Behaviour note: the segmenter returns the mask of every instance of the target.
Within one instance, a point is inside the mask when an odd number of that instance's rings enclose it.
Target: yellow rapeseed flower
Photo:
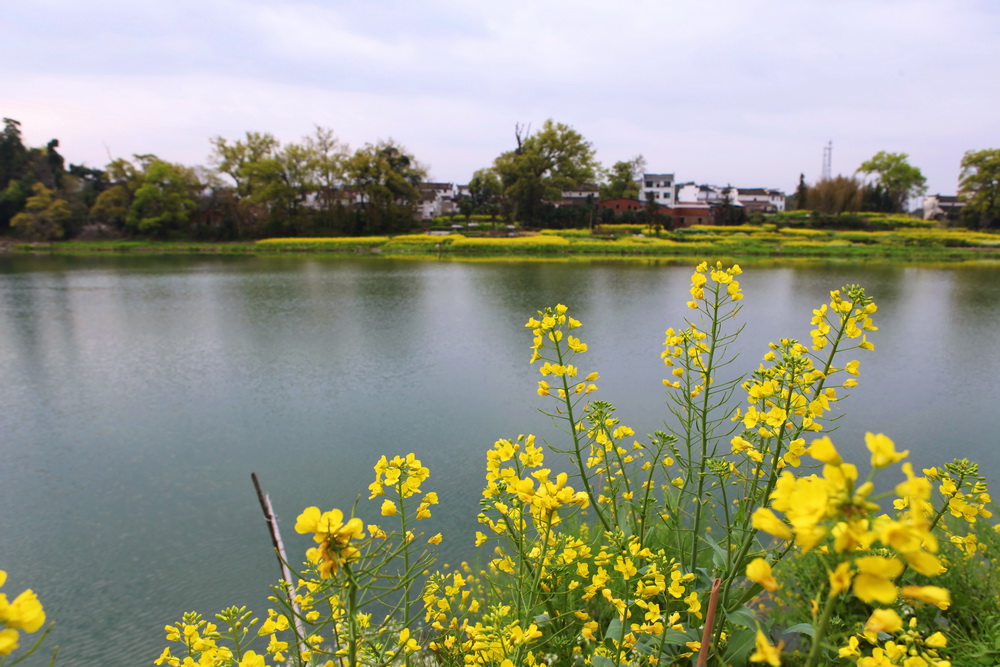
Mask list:
[[[758,629],[755,644],[755,652],[748,657],[751,662],[765,662],[773,667],[780,667],[781,663],[780,654],[783,647],[783,641],[777,646],[772,645],[762,630]]]
[[[769,563],[765,559],[757,557],[746,566],[746,576],[752,581],[760,585],[765,589],[769,591],[774,591],[778,589],[779,585],[772,573],[772,569]]]
[[[896,452],[893,441],[883,434],[873,434],[869,432],[865,436],[866,447],[872,452],[871,465],[875,468],[883,468],[899,461],[909,455],[909,449],[902,452]]]

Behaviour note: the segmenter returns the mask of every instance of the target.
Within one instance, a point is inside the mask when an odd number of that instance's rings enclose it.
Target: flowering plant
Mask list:
[[[835,409],[857,383],[861,363],[843,357],[872,350],[876,305],[860,286],[846,285],[812,313],[809,345],[790,338],[770,344],[759,367],[745,376],[731,374],[743,295],[740,266],[702,263],[692,276],[685,326],[667,329],[662,357],[672,425],[643,439],[617,417],[613,404],[594,398],[600,374],[579,367],[589,347],[578,335],[582,325],[562,304],[541,310],[526,323],[532,335],[531,360],[541,375],[535,388],[565,441],[544,443],[531,433],[500,439],[487,451],[475,546],[487,549],[483,567],[433,568],[440,533],[423,540],[415,523],[430,517],[438,495],[422,490],[430,474],[413,453],[378,460],[369,496],[388,523],[364,525],[361,518],[310,506],[297,519],[296,530],[315,539],[291,592],[276,587],[275,608],[255,633],[246,610],[233,608],[217,616],[226,633],[193,614],[167,629],[167,639],[184,645],[183,658],[165,650],[156,664],[257,666],[289,662],[299,665],[597,665],[860,665],[950,666],[946,621],[953,597],[933,579],[986,548],[969,529],[990,516],[990,497],[975,465],[963,460],[917,473],[889,437],[868,433],[869,473],[844,460],[827,434]],[[901,472],[892,491],[879,492],[887,474]],[[248,647],[257,639],[268,644],[259,652]]]

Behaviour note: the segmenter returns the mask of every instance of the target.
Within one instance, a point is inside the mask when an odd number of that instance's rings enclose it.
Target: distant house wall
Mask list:
[[[955,195],[944,195],[938,194],[925,197],[923,203],[923,215],[925,220],[956,221],[960,219],[965,202],[961,200]]]
[[[451,183],[422,183],[417,186],[421,196],[421,200],[417,207],[417,216],[424,220],[429,220],[435,217],[450,215],[457,212],[457,202],[460,189]]]
[[[640,189],[639,196],[639,200],[643,202],[647,201],[648,193],[652,193],[654,202],[663,205],[671,206],[676,201],[675,182],[673,174],[643,174],[639,183]]]
[[[601,209],[609,209],[613,211],[617,214],[627,211],[634,211],[643,209],[645,206],[644,202],[637,200],[621,198],[601,201],[597,205]]]
[[[739,188],[737,198],[740,203],[745,207],[748,212],[781,212],[785,210],[785,194],[781,191],[764,188]]]
[[[672,211],[672,215],[674,219],[675,227],[689,227],[693,225],[708,225],[715,224],[715,212],[712,206],[706,204],[700,205],[682,205],[675,207]]]

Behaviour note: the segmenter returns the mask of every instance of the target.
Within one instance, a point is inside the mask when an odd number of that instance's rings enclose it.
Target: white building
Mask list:
[[[645,202],[648,197],[647,193],[652,193],[653,201],[664,206],[672,206],[676,200],[675,182],[673,174],[643,174],[640,184],[639,200]]]
[[[457,213],[458,188],[452,183],[422,183],[417,186],[422,198],[418,206],[418,216],[425,221],[437,217]]]
[[[728,202],[734,205],[740,205],[739,198],[739,191],[735,188],[729,187],[725,188],[711,185],[700,185],[690,182],[677,186],[676,200],[681,204],[723,204]]]
[[[782,191],[765,188],[738,188],[737,200],[750,212],[758,211],[769,213],[785,211],[785,195]]]

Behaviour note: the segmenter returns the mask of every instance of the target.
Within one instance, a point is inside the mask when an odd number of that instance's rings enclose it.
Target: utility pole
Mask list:
[[[821,180],[829,180],[832,176],[832,172],[831,168],[832,164],[832,140],[830,140],[823,150],[823,159],[821,176]]]

